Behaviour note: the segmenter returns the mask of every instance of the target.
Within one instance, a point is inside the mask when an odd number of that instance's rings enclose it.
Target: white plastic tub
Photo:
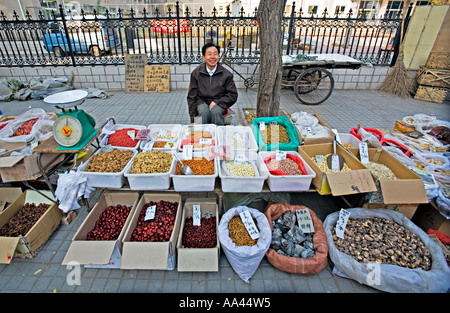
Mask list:
[[[181,133],[180,138],[178,149],[179,151],[183,151],[182,145],[182,141],[186,139],[189,134],[195,132],[199,131],[210,132],[212,136],[211,140],[214,140],[214,145],[218,144],[217,143],[217,126],[214,124],[198,124],[194,125],[183,125]],[[193,151],[207,151],[207,147],[199,148],[195,148],[194,146]]]
[[[85,163],[79,166],[78,171],[87,177],[87,185],[91,187],[104,188],[121,188],[124,184],[126,179],[124,175],[126,167],[130,165],[134,157],[138,154],[137,150],[133,150],[134,153],[133,156],[121,172],[116,173],[102,172],[86,172],[85,170],[88,164],[89,160]],[[102,149],[99,149],[95,154],[102,152]],[[130,150],[128,149],[124,149],[116,148],[122,150]]]
[[[227,175],[223,169],[221,164],[223,160],[219,160],[219,176],[221,180],[221,187],[223,192],[233,192],[240,193],[257,192],[261,192],[265,181],[268,177],[268,173],[267,168],[261,161],[256,152],[247,152],[245,155],[247,160],[251,161],[255,161],[258,173],[258,175],[254,177],[237,176],[231,175]],[[234,154],[231,160],[232,161],[236,160]]]
[[[146,129],[146,127],[141,125],[136,125],[118,124],[114,124],[111,130],[111,131],[115,132],[115,131],[127,128],[131,128],[135,129],[139,131],[140,130]],[[117,148],[131,150],[137,150],[139,147],[141,141],[139,139],[137,143],[135,146],[131,147],[114,146],[110,145],[114,148]],[[110,134],[108,134],[101,139],[100,144],[101,147],[108,145],[109,135]]]
[[[149,140],[142,140],[140,146],[141,149],[143,149],[148,145],[153,147],[150,149],[156,150],[171,151],[175,152],[178,150],[182,128],[182,125],[178,124],[151,124],[147,127],[150,131],[148,135]],[[152,146],[155,142],[160,142],[163,141],[172,144],[172,147],[167,147],[157,148]],[[174,134],[171,136],[167,136],[167,138],[162,137],[157,135],[162,131],[166,131],[168,133]]]
[[[172,179],[175,191],[181,192],[198,191],[213,191],[215,187],[215,181],[218,176],[218,158],[215,158],[214,161],[215,175],[176,175],[176,163],[178,162],[176,158],[174,158],[172,169],[170,176]],[[201,158],[203,154],[198,152],[194,152],[193,157],[199,157]],[[183,157],[182,153],[177,153],[178,157],[183,161]]]
[[[172,164],[168,172],[164,173],[159,173],[137,174],[132,174],[130,173],[132,166],[132,161],[127,165],[125,169],[124,175],[127,179],[131,190],[166,190],[170,188],[170,181],[171,183],[170,174],[175,164],[172,159]]]
[[[271,191],[304,191],[309,190],[312,180],[316,175],[316,174],[313,170],[301,156],[295,151],[286,151],[287,154],[291,154],[296,156],[300,158],[304,165],[307,175],[272,175],[269,171],[265,163],[264,164],[264,159],[269,156],[274,155],[277,151],[260,151],[258,154],[261,162],[265,168],[268,172],[268,180],[267,178],[268,185]]]
[[[217,126],[217,139],[219,145],[224,145],[229,146],[231,150],[245,150],[257,152],[258,150],[258,146],[256,140],[252,131],[251,127],[247,126],[236,126],[231,125],[227,126]],[[242,142],[244,146],[238,145],[232,145],[233,139],[237,139],[237,142]]]
[[[351,144],[354,148],[359,149],[359,143],[362,141],[353,135],[349,133],[339,133],[338,132],[341,143],[345,142],[346,143]]]

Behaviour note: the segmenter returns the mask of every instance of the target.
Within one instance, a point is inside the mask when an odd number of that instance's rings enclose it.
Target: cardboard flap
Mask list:
[[[326,173],[326,176],[331,189],[331,192],[333,196],[362,193],[372,192],[377,190],[376,186],[374,182],[371,174],[369,170],[350,170],[352,171],[340,172],[334,172]]]
[[[165,270],[168,268],[169,242],[151,242],[152,247],[151,249],[147,248],[143,248],[140,242],[133,242],[129,241],[123,243],[123,248],[121,264],[121,269],[158,269]],[[139,256],[138,258],[135,256]]]
[[[70,262],[74,261],[80,264],[108,264],[110,260],[116,244],[116,241],[73,241],[70,246],[67,252],[63,261],[62,260],[62,265],[66,265]]]
[[[9,264],[11,261],[14,255],[17,246],[20,239],[19,237],[1,237],[0,244],[0,263],[5,264]]]
[[[428,198],[422,181],[411,179],[402,179],[398,180],[384,180],[380,181],[380,184],[384,201],[384,203],[389,204],[409,204],[428,203]]]
[[[23,156],[15,156],[1,157],[0,160],[0,168],[9,168],[20,162],[21,160],[25,158],[25,156],[21,155]]]

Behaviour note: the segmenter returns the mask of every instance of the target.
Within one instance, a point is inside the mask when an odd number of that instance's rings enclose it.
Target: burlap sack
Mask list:
[[[312,219],[315,231],[313,239],[315,252],[315,256],[309,259],[305,259],[294,257],[290,257],[278,254],[274,249],[269,248],[266,254],[268,261],[275,267],[283,271],[296,274],[315,274],[319,272],[327,266],[328,245],[325,231],[322,222],[311,209],[308,208]],[[272,231],[273,229],[272,220],[276,220],[288,210],[295,214],[295,210],[307,208],[305,206],[299,205],[293,205],[286,203],[275,203],[268,206],[264,213],[269,221]]]

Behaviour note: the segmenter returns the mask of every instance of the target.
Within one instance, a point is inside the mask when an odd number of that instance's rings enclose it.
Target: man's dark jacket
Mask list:
[[[197,109],[197,105],[203,103],[209,104],[213,101],[222,108],[226,109],[232,106],[237,100],[238,96],[237,89],[234,82],[232,73],[220,64],[218,64],[215,72],[211,77],[206,69],[206,64],[204,63],[193,70],[191,74],[189,89],[187,99],[191,123],[194,122],[194,118],[198,115]]]

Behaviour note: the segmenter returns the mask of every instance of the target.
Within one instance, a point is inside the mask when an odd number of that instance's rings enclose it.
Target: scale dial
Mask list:
[[[53,130],[53,135],[57,143],[58,143],[62,146],[69,147],[76,145],[82,137],[83,133],[83,129],[81,124],[79,120],[69,115],[59,117],[54,123]]]

